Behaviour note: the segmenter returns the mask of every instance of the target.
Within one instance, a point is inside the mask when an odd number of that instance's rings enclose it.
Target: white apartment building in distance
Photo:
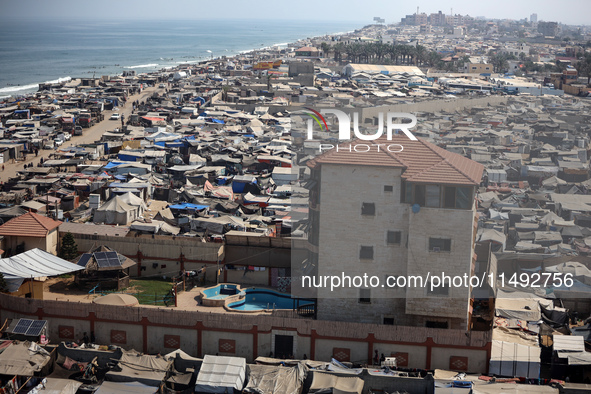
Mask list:
[[[403,135],[395,135],[391,141],[382,138],[375,141],[346,142],[308,162],[311,171],[309,251],[311,250],[310,260],[316,265],[319,277],[330,275],[361,275],[378,276],[384,282],[388,276],[420,275],[426,280],[427,274],[470,275],[474,270],[474,243],[477,227],[474,197],[483,173],[483,166],[458,154],[452,153],[423,140],[412,141]],[[317,318],[325,320],[355,321],[368,323],[468,329],[471,313],[471,288],[447,286],[430,291],[424,287],[391,288],[387,287],[371,288],[317,288]],[[348,146],[364,143],[374,146],[370,152],[349,151]],[[391,144],[403,145],[403,152],[389,153],[386,147]],[[373,144],[383,144],[379,153]]]

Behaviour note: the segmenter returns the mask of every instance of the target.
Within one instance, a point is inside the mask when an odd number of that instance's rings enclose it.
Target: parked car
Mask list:
[[[166,85],[162,83],[160,85],[159,83],[159,88],[166,88]]]
[[[65,141],[69,141],[71,139],[72,135],[68,132],[64,132],[63,134]]]
[[[64,140],[60,138],[56,138],[54,141],[54,144],[56,148],[60,146],[64,143]]]
[[[120,118],[120,114],[118,113],[114,113],[110,116],[110,120],[119,120]]]

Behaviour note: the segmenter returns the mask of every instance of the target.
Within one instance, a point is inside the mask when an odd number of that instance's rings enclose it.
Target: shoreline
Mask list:
[[[260,52],[275,48],[287,48],[303,41],[314,40],[324,37],[341,37],[353,33],[366,27],[365,25],[355,29],[333,33],[329,33],[302,38],[289,42],[276,43],[256,48],[229,52],[225,55],[214,56],[210,58],[202,56],[195,56],[185,55],[192,60],[182,61],[176,61],[172,58],[165,58],[161,56],[158,58],[165,61],[175,61],[168,64],[150,63],[126,66],[119,66],[126,63],[121,61],[114,66],[120,67],[120,71],[113,73],[105,73],[105,75],[122,76],[124,71],[134,71],[135,69],[138,75],[145,74],[149,75],[154,73],[166,71],[174,72],[176,70],[185,65],[206,63],[212,61],[235,61],[237,57],[244,56],[253,56]],[[31,97],[37,93],[40,84],[45,84],[67,82],[86,77],[82,75],[73,76],[70,75],[66,76],[60,76],[43,82],[20,84],[10,83],[3,87],[0,87],[0,103],[11,99],[15,100],[21,98]],[[83,74],[100,74],[95,70],[89,69],[81,73]],[[151,68],[149,71],[137,72],[137,69]],[[101,66],[99,70],[110,66]]]

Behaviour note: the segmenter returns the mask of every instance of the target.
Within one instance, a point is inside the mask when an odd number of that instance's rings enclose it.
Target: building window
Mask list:
[[[456,187],[456,209],[470,209],[472,205],[472,189],[468,187]]]
[[[394,322],[394,317],[391,315],[387,315],[383,317],[383,324],[386,325],[394,325],[395,321]]]
[[[429,251],[434,252],[447,252],[451,251],[451,239],[445,238],[431,238],[430,236],[429,241]]]
[[[375,215],[375,204],[373,203],[368,203],[364,202],[362,205],[361,213],[362,215],[373,216]]]
[[[426,193],[425,189],[425,185],[415,185],[414,188],[414,203],[419,205],[420,206],[425,206],[425,200],[426,198],[425,193]]]
[[[373,246],[361,246],[360,248],[359,257],[360,259],[365,260],[373,260],[373,255],[374,251],[373,250]]]
[[[401,184],[401,202],[406,203],[411,203],[412,201],[412,184],[410,184],[403,180]]]
[[[371,303],[371,298],[370,289],[360,289],[359,296],[359,303],[363,303],[367,304]]]
[[[425,326],[428,328],[437,328],[446,329],[448,328],[448,324],[447,322],[433,321],[426,321],[426,322]]]
[[[445,187],[444,190],[444,207],[447,208],[455,208],[455,198],[456,188],[454,187]]]
[[[401,231],[387,231],[387,244],[390,245],[399,245],[401,242]]]
[[[426,188],[426,206],[429,207],[439,207],[440,203],[440,187],[436,185],[427,185]]]
[[[384,192],[393,192],[393,186],[391,185],[384,185]]]
[[[445,297],[449,295],[449,284],[447,283],[438,283],[438,287],[432,287],[432,283],[430,280],[428,284],[427,282],[427,296],[438,297]]]

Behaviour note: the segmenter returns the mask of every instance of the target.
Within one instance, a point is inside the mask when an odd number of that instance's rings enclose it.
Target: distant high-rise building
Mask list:
[[[556,22],[539,22],[538,25],[538,32],[543,34],[545,36],[556,36],[558,33],[558,23]]]
[[[538,19],[537,13],[532,13],[530,16],[530,22],[533,23],[537,23]]]

